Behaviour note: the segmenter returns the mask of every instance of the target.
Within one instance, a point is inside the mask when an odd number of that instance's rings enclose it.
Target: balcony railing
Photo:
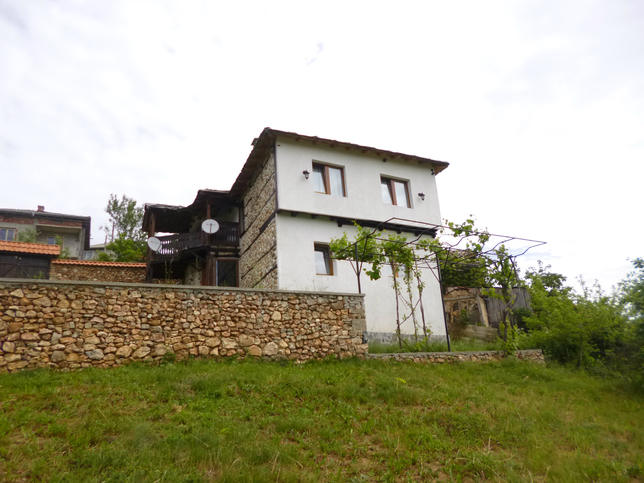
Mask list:
[[[220,229],[214,234],[207,234],[202,231],[190,233],[182,233],[156,237],[161,241],[161,246],[159,250],[152,254],[153,259],[164,259],[178,257],[182,252],[195,249],[212,246],[229,246],[234,247],[239,244],[239,226],[237,223],[225,222],[220,222]]]

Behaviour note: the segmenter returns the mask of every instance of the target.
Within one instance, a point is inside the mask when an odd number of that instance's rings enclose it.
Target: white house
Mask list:
[[[379,237],[395,231],[412,239],[419,235],[430,238],[435,232],[427,224],[441,224],[435,176],[449,165],[445,162],[337,141],[266,128],[253,143],[253,148],[230,192],[201,190],[191,206],[146,205],[144,227],[152,237],[158,232],[170,232],[175,234],[158,238],[162,246],[149,256],[149,277],[162,279],[170,261],[172,272],[169,277],[190,283],[276,289],[334,292],[357,292],[357,280],[349,262],[330,259],[328,242],[346,232],[351,239],[356,230],[353,223],[382,230]],[[370,340],[391,338],[396,328],[396,303],[390,271],[379,280],[372,281],[362,274],[361,283],[365,298],[367,336]],[[440,288],[434,272],[424,269],[422,277],[425,284],[422,303],[426,322],[434,337],[444,337],[445,331]],[[214,236],[200,233],[200,223],[209,217],[219,221],[221,229]],[[402,333],[413,334],[414,328],[411,318],[401,325]]]

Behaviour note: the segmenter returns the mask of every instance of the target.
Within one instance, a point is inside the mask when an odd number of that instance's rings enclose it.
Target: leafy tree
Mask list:
[[[137,201],[122,194],[120,201],[116,194],[111,194],[105,210],[109,216],[109,224],[102,227],[112,242],[119,237],[131,240],[140,241],[145,240],[146,235],[141,228],[144,211],[142,207],[137,207]]]
[[[625,314],[629,321],[629,335],[625,349],[625,360],[627,367],[640,376],[635,379],[639,385],[640,389],[644,389],[644,258],[638,258],[632,260],[633,270],[620,285],[620,300],[624,309]]]
[[[582,283],[582,291],[579,295],[569,287],[564,286],[565,277],[548,271],[550,267],[540,264],[537,270],[531,270],[527,273],[533,313],[524,319],[529,331],[529,339],[532,344],[540,348],[552,359],[565,364],[572,364],[581,368],[588,368],[606,365],[616,366],[623,357],[628,338],[626,320],[622,312],[621,305],[615,297],[607,296],[597,284],[591,288]]]
[[[146,248],[146,243],[142,241],[138,241],[125,238],[120,236],[106,246],[108,251],[99,253],[98,260],[108,261],[131,262],[139,262],[145,260]]]
[[[361,288],[360,276],[363,271],[372,280],[377,280],[381,278],[383,265],[389,265],[393,274],[392,281],[395,296],[396,308],[396,332],[399,344],[402,347],[401,325],[411,319],[413,323],[415,338],[418,342],[419,317],[416,309],[420,308],[420,317],[424,336],[426,341],[429,335],[425,319],[424,309],[422,305],[422,291],[424,287],[414,250],[406,238],[400,235],[390,234],[386,239],[382,239],[377,236],[378,230],[370,230],[355,224],[357,232],[353,240],[350,240],[345,232],[341,237],[330,241],[330,250],[335,259],[349,261],[356,275],[359,292]],[[414,282],[418,294],[417,298],[414,291]],[[409,308],[408,314],[401,306]],[[367,267],[363,269],[365,262]]]
[[[18,241],[23,242],[32,243],[36,243],[37,241],[37,232],[35,228],[27,228],[29,229],[22,230],[18,232]]]
[[[99,253],[99,260],[122,261],[127,262],[144,260],[146,252],[146,235],[141,228],[144,211],[142,207],[137,207],[136,201],[124,195],[119,199],[115,194],[111,194],[105,210],[109,216],[109,224],[102,227],[111,241],[106,246],[107,252]]]
[[[374,280],[380,278],[381,254],[377,244],[374,232],[355,223],[357,234],[351,242],[345,232],[341,237],[330,241],[329,248],[335,259],[349,261],[352,268],[357,277],[358,291],[361,292],[360,276],[362,272],[365,263],[369,263],[374,264],[366,272],[369,277]]]
[[[637,258],[631,261],[634,269],[620,285],[621,293],[621,298],[625,306],[627,313],[632,320],[644,322],[644,258]]]
[[[549,295],[553,296],[559,294],[568,294],[573,290],[569,287],[563,285],[568,278],[560,274],[548,271],[552,267],[549,265],[544,266],[543,262],[539,259],[537,268],[532,268],[527,271],[525,276],[526,280],[532,283],[538,282]]]

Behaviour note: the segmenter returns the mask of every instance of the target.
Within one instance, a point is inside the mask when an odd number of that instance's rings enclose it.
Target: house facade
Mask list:
[[[18,241],[21,233],[33,232],[36,243],[52,245],[61,244],[61,249],[66,256],[73,259],[83,259],[89,247],[91,227],[91,218],[89,217],[49,212],[45,211],[44,206],[38,206],[37,210],[12,209],[0,208],[0,241]]]
[[[427,224],[441,224],[435,176],[448,166],[444,162],[327,139],[274,130],[266,128],[253,143],[253,148],[230,192],[200,191],[194,203],[187,207],[169,207],[165,205],[146,205],[144,227],[151,236],[160,231],[172,231],[172,235],[159,238],[162,247],[149,256],[150,275],[158,277],[170,265],[173,278],[192,284],[235,284],[239,287],[353,293],[358,291],[356,276],[349,262],[331,259],[328,242],[346,232],[350,239],[355,233],[354,223],[376,229],[384,238],[389,233],[398,233],[409,238],[435,236],[435,231]],[[381,280],[372,281],[363,275],[360,281],[366,302],[367,338],[389,340],[396,329],[396,300],[392,287],[393,273],[385,271]],[[434,273],[428,270],[422,272],[424,317],[433,336],[444,337],[445,331],[440,286]],[[220,224],[221,235],[206,235],[199,226],[206,218],[215,218]],[[412,334],[415,329],[410,319],[401,325],[401,333]],[[180,238],[197,240],[196,246],[181,245]],[[177,248],[166,250],[173,242]]]

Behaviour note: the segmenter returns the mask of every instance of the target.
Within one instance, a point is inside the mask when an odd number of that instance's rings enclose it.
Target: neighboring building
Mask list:
[[[449,163],[353,144],[266,128],[253,143],[253,148],[230,192],[200,190],[191,206],[146,205],[143,228],[152,236],[159,232],[170,232],[174,234],[159,237],[161,247],[149,256],[149,277],[175,279],[189,284],[226,285],[255,288],[336,292],[357,292],[356,278],[348,262],[330,260],[328,242],[346,232],[351,237],[355,231],[353,223],[412,236],[434,236],[436,232],[424,223],[441,224],[435,177]],[[388,338],[395,330],[396,309],[390,274],[377,281],[362,278],[368,334],[372,338]],[[434,274],[428,271],[423,278],[425,285],[423,303],[427,322],[434,336],[445,336],[440,288]],[[216,218],[222,229],[213,235],[207,235],[201,229],[201,223],[208,218]],[[403,333],[413,333],[413,328],[408,322],[402,329]]]
[[[0,241],[0,278],[27,278],[48,279],[50,274],[51,261],[60,254],[60,247],[57,245],[52,245],[11,241]]]
[[[46,212],[44,206],[38,206],[38,211],[0,208],[0,241],[18,241],[21,233],[35,230],[37,243],[54,245],[62,241],[61,252],[70,258],[77,259],[83,259],[85,251],[89,249],[91,218],[80,216]]]

